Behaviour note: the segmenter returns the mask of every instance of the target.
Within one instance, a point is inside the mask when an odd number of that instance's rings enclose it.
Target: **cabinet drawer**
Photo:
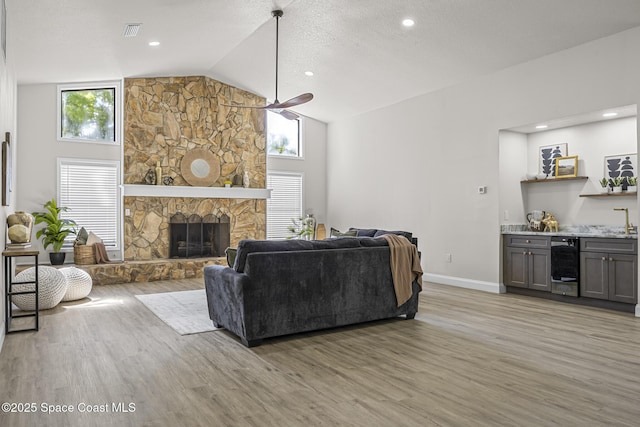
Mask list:
[[[616,253],[633,254],[637,254],[637,240],[633,239],[621,239],[599,238],[582,238],[580,241],[580,250],[590,252],[599,252]]]
[[[546,236],[515,235],[505,235],[506,246],[524,247],[531,248],[550,248],[550,237]]]

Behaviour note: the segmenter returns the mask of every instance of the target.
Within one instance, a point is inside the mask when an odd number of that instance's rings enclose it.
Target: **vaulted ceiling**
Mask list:
[[[5,0],[7,9],[7,54],[20,84],[79,82],[145,76],[206,75],[271,99],[275,91],[275,20],[270,16],[273,9],[284,9],[284,16],[280,22],[280,58],[279,97],[281,101],[305,92],[314,92],[315,100],[296,109],[300,113],[327,122],[356,115],[622,31],[640,26],[640,0],[628,0],[258,0]],[[131,23],[142,23],[137,37],[123,37],[124,26]],[[403,27],[400,22],[409,16],[416,22],[412,28]],[[149,41],[160,41],[160,46],[150,47]],[[313,71],[313,77],[305,76],[305,71]]]

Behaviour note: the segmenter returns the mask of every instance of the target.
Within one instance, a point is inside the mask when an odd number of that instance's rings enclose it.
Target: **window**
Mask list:
[[[298,158],[302,157],[300,138],[300,119],[290,120],[286,119],[279,114],[267,111],[267,149],[268,155]]]
[[[119,143],[119,123],[120,119],[118,106],[120,102],[120,82],[104,82],[73,85],[58,85],[58,141],[75,141],[101,143]]]
[[[105,247],[109,250],[120,249],[120,208],[119,185],[120,167],[118,161],[72,159],[58,158],[58,202],[59,206],[69,207],[69,211],[61,213],[61,217],[75,220],[79,227],[84,227],[89,232],[93,232],[104,241]],[[67,238],[63,247],[72,248],[75,235]]]
[[[270,172],[267,176],[267,188],[272,189],[271,198],[267,200],[267,239],[282,239],[292,236],[288,228],[292,225],[292,219],[297,219],[303,216],[303,173]]]

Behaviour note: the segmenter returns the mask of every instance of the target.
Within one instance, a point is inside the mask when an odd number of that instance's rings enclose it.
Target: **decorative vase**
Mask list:
[[[20,244],[25,245],[31,242],[31,236],[34,220],[31,215],[22,211],[19,211],[12,214],[7,217],[7,223],[8,237],[12,244]]]
[[[243,177],[243,184],[244,188],[249,188],[250,184],[250,180],[249,176],[248,171],[245,171]]]
[[[306,240],[315,240],[316,230],[316,220],[313,216],[313,214],[307,214],[303,221],[303,225],[305,229],[313,231],[309,234],[305,235]]]
[[[160,165],[160,161],[158,161],[155,169],[156,179],[155,185],[161,185],[162,183],[162,169]]]
[[[64,252],[50,252],[49,255],[51,265],[60,265],[64,264],[66,253]]]

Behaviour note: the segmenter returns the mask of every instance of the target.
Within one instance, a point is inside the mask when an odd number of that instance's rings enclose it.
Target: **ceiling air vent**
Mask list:
[[[133,37],[137,36],[137,34],[142,24],[140,23],[132,23],[130,24],[126,24],[124,30],[124,34],[123,32],[124,37]]]

